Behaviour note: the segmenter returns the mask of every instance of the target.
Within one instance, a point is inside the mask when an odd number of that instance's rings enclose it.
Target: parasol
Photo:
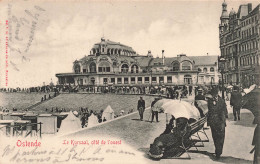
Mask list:
[[[182,117],[189,119],[192,118],[196,119],[200,118],[200,115],[198,110],[194,106],[187,102],[183,101],[176,100],[172,100],[172,101],[167,102],[160,107],[164,110],[164,113],[173,115],[175,118],[176,119]]]
[[[171,99],[162,99],[160,100],[159,100],[155,103],[153,107],[159,108],[163,107],[161,106],[167,102],[172,101]]]

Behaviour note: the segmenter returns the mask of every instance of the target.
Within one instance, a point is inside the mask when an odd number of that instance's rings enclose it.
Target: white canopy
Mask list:
[[[102,115],[102,121],[105,117],[106,120],[108,120],[114,119],[114,111],[109,104],[106,109],[104,111]]]
[[[80,119],[75,116],[72,112],[71,110],[68,115],[61,123],[61,124],[58,134],[61,135],[59,134],[64,134],[77,130],[81,129],[81,123]]]
[[[92,113],[90,117],[88,119],[88,127],[94,126],[94,125],[98,124],[98,118]]]

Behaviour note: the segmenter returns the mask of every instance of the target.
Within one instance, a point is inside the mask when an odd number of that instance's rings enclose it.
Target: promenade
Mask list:
[[[233,121],[233,116],[231,107],[229,105],[229,100],[227,104],[229,115],[227,122],[226,133],[224,148],[222,157],[216,162],[212,153],[214,153],[214,145],[211,134],[210,128],[205,130],[208,136],[210,141],[206,143],[204,143],[205,147],[201,147],[197,148],[202,152],[193,152],[189,153],[192,159],[191,160],[169,159],[161,159],[160,161],[156,161],[149,158],[146,154],[149,150],[150,144],[153,143],[154,139],[160,135],[165,129],[165,114],[159,114],[159,121],[161,121],[157,123],[155,122],[151,123],[147,121],[150,116],[150,109],[147,109],[144,114],[144,120],[139,122],[139,116],[137,112],[131,114],[120,118],[116,120],[99,125],[95,127],[80,130],[80,131],[67,135],[67,137],[85,137],[104,136],[108,139],[113,138],[121,139],[123,144],[129,145],[142,153],[146,161],[150,163],[152,162],[161,163],[206,163],[240,163],[246,164],[252,163],[253,155],[249,153],[252,148],[251,144],[253,136],[254,129],[254,125],[252,125],[253,117],[252,113],[246,109],[241,109],[241,121]],[[187,99],[193,99],[192,96]],[[195,148],[191,148],[190,150],[195,150]],[[182,155],[185,156],[186,154]]]

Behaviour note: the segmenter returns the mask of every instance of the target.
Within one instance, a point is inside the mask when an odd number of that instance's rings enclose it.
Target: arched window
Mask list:
[[[173,65],[173,71],[179,71],[179,66],[180,68],[179,63],[180,62],[174,62]]]
[[[80,65],[79,64],[75,64],[74,69],[75,73],[80,73]]]
[[[210,69],[210,72],[214,72],[214,68],[212,66]]]
[[[107,62],[101,62],[100,64],[99,62],[98,68],[98,72],[110,72],[110,64]]]
[[[96,71],[96,65],[93,61],[89,66],[90,73],[95,73]]]
[[[191,75],[184,75],[184,83],[187,84],[192,84],[192,79]]]
[[[205,68],[207,67],[203,68],[203,72],[206,73],[207,73],[207,68]]]
[[[131,73],[138,73],[139,72],[138,68],[140,68],[135,64],[131,66]]]
[[[93,77],[92,76],[90,80],[92,85],[95,85],[95,78]]]
[[[83,73],[84,73],[88,72],[87,65],[85,64],[81,67],[83,67],[82,70],[83,68]]]
[[[127,73],[129,69],[129,66],[127,64],[123,64],[121,67],[121,72],[123,73]]]
[[[186,61],[182,62],[182,70],[191,70],[191,63],[189,61]]]
[[[198,71],[201,72],[202,71],[201,68],[198,68]]]

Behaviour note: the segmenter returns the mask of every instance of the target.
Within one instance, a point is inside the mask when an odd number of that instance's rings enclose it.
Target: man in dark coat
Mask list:
[[[239,121],[240,119],[240,110],[242,103],[242,95],[239,91],[239,88],[236,86],[234,86],[234,90],[231,95],[230,104],[233,108],[234,121],[238,120],[237,119],[237,117]]]
[[[143,119],[143,115],[145,107],[145,102],[141,96],[140,99],[138,101],[137,109],[139,112],[141,122]]]
[[[223,146],[224,144],[225,134],[226,118],[228,117],[227,113],[228,114],[225,101],[219,95],[218,97],[218,92],[217,88],[213,88],[211,91],[212,98],[209,98],[208,101],[208,118],[207,120],[209,125],[211,129],[213,141],[214,141],[215,149],[216,159],[219,159],[221,154],[222,154]]]

